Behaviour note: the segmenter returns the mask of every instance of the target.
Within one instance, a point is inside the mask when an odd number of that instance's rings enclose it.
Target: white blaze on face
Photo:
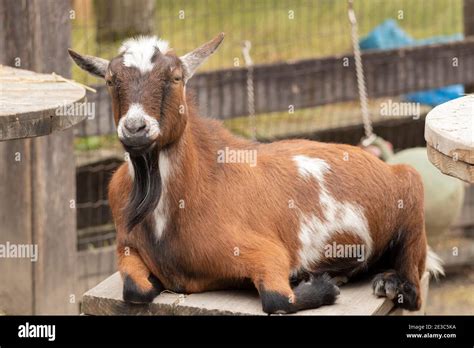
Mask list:
[[[293,157],[298,169],[299,175],[303,178],[307,180],[314,178],[319,185],[320,189],[319,201],[323,216],[319,216],[315,214],[305,215],[301,216],[299,238],[301,242],[301,249],[299,253],[301,265],[304,269],[311,270],[311,266],[323,259],[325,247],[327,244],[335,235],[345,233],[351,233],[360,238],[365,246],[364,262],[370,255],[373,243],[371,238],[367,220],[364,214],[362,207],[353,203],[336,201],[325,186],[324,177],[330,172],[330,167],[327,162],[321,159],[308,157],[309,156],[299,155]]]
[[[136,103],[132,103],[129,108],[127,112],[124,116],[120,118],[117,128],[118,137],[122,140],[127,137],[127,132],[124,128],[124,124],[129,120],[143,118],[146,123],[148,131],[147,135],[151,140],[155,140],[160,133],[159,122],[154,118],[147,113],[146,113],[141,104]]]
[[[123,55],[123,64],[128,67],[134,67],[140,70],[142,74],[146,73],[152,70],[154,66],[152,62],[152,58],[157,49],[164,54],[169,50],[169,45],[167,41],[159,39],[155,36],[142,36],[126,40],[119,49],[119,53]]]

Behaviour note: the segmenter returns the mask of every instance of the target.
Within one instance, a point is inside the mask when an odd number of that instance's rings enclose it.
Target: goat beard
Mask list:
[[[130,159],[133,166],[134,176],[132,190],[129,197],[129,201],[126,212],[127,222],[127,230],[130,232],[136,226],[142,222],[155,209],[158,204],[160,199],[162,186],[159,168],[159,151],[154,150],[137,156],[130,155]]]

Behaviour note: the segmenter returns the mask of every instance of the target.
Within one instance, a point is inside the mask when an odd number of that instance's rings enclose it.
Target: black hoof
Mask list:
[[[402,278],[391,270],[390,272],[381,273],[375,276],[372,283],[373,293],[379,297],[386,297],[392,300],[397,307],[410,310],[418,310],[420,306],[419,294],[414,284],[405,279]]]
[[[306,309],[317,308],[324,305],[333,305],[340,293],[339,288],[332,282],[330,276],[325,275],[314,278],[310,278],[309,282],[302,282],[293,290],[296,298],[296,304],[299,310],[302,309]]]
[[[152,302],[154,298],[160,294],[164,289],[161,283],[155,276],[151,275],[147,278],[153,286],[151,290],[145,291],[139,288],[135,282],[127,275],[124,279],[123,293],[123,297],[124,301],[128,302],[137,303],[148,303]]]

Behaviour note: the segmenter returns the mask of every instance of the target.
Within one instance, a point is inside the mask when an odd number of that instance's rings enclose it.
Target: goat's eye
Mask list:
[[[110,87],[111,86],[113,85],[113,82],[110,80],[106,80],[106,85]]]
[[[174,82],[178,82],[182,80],[182,77],[180,76],[175,76],[173,79]]]

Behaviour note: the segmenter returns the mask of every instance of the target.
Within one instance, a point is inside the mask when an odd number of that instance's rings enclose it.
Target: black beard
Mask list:
[[[134,227],[142,222],[155,208],[159,202],[161,194],[161,178],[159,170],[159,152],[155,149],[141,155],[136,155],[130,154],[130,158],[134,171],[134,177],[132,190],[129,197],[129,202],[126,211],[127,229],[129,233]]]

